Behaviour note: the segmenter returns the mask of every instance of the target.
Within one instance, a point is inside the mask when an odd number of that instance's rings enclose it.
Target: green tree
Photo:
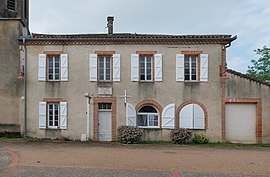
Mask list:
[[[252,66],[248,66],[247,75],[254,77],[255,77],[266,82],[270,82],[270,48],[268,48],[265,46],[261,49],[254,50],[254,53],[255,51],[257,55],[260,55],[260,58],[257,60],[251,60],[252,64],[253,64]]]

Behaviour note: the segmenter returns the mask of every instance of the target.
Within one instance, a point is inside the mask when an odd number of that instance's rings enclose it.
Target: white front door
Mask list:
[[[226,140],[233,143],[256,143],[256,104],[244,104],[240,103],[238,104],[226,104],[225,115],[225,122]]]
[[[99,128],[99,141],[112,141],[112,135],[111,137],[112,129],[112,121],[111,123],[112,117],[112,112],[110,111],[99,111],[99,124],[98,122]]]

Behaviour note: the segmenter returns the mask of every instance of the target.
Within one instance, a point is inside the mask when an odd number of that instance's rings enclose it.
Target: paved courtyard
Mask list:
[[[75,176],[84,177],[118,176],[123,177],[129,176],[134,177],[148,176],[167,177],[173,176],[174,177],[193,177],[197,176],[222,177],[270,176],[270,148],[247,147],[237,148],[216,148],[193,146],[181,146],[133,145],[122,145],[111,143],[106,144],[73,142],[57,142],[35,141],[31,142],[21,141],[13,141],[11,142],[0,142],[0,176],[11,177],[34,177],[38,176],[43,177],[56,176],[71,177]]]

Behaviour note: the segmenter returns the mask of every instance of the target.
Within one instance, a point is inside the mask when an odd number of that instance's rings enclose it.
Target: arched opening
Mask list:
[[[137,114],[138,120],[138,126],[144,128],[158,128],[159,126],[159,114],[156,108],[152,106],[147,105],[140,108]]]

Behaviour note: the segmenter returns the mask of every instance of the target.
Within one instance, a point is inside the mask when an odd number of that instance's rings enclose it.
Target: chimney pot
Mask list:
[[[113,34],[113,25],[114,17],[112,16],[108,16],[107,18],[107,22],[108,34]]]

